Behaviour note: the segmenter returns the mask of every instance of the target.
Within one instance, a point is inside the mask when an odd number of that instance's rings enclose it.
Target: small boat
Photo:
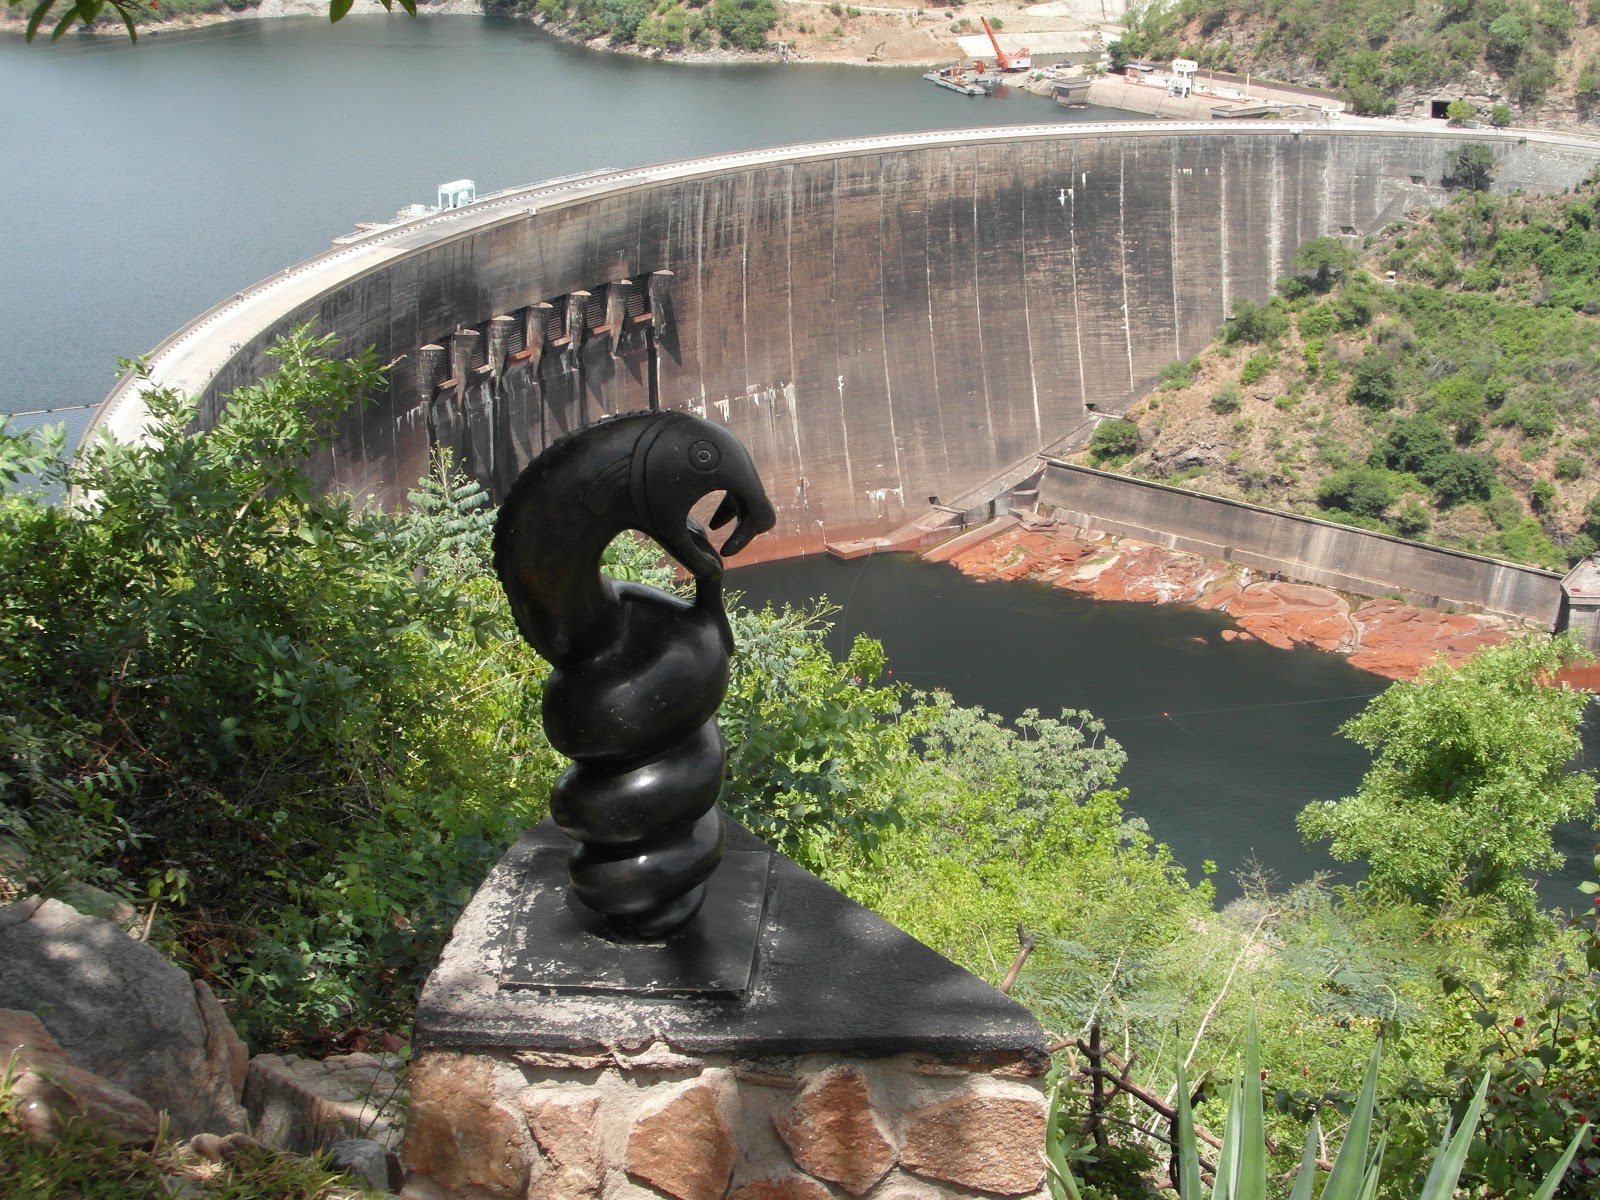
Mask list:
[[[989,94],[985,88],[975,83],[962,71],[956,67],[944,68],[925,72],[924,79],[933,82],[942,87],[970,96],[985,96]]]

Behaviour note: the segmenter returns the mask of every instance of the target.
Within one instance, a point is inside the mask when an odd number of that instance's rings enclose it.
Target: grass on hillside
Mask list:
[[[353,1200],[368,1193],[345,1176],[328,1170],[325,1162],[253,1147],[222,1163],[209,1162],[163,1134],[148,1148],[120,1147],[95,1125],[70,1121],[55,1144],[33,1139],[24,1129],[21,1098],[16,1093],[12,1071],[0,1062],[0,1195],[10,1200],[165,1200],[177,1194],[197,1200]]]

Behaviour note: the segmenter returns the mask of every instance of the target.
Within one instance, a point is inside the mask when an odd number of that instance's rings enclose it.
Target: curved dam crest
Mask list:
[[[321,484],[394,506],[427,468],[430,445],[442,445],[498,495],[545,443],[606,416],[653,406],[689,411],[725,425],[749,447],[778,510],[779,528],[755,547],[757,558],[820,551],[829,542],[882,535],[1036,462],[1039,452],[1084,430],[1091,406],[1114,409],[1211,339],[1237,297],[1265,298],[1301,243],[1323,235],[1358,237],[1440,194],[1455,150],[1471,141],[1493,146],[1496,190],[1558,191],[1580,182],[1600,165],[1600,143],[1574,136],[1349,123],[1315,125],[1117,124],[915,134],[782,148],[582,177],[498,193],[468,207],[380,233],[286,270],[210,310],[152,352],[152,381],[200,396],[202,425],[213,421],[226,394],[272,369],[265,349],[302,322],[395,363],[387,392],[342,421],[332,450],[313,466]],[[93,427],[136,437],[144,420],[138,385],[125,380],[103,405]]]

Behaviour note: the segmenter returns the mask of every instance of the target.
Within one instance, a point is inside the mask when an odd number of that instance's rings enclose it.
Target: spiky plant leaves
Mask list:
[[[1360,1200],[1375,1200],[1381,1179],[1382,1164],[1387,1144],[1387,1133],[1381,1138],[1377,1148],[1373,1155],[1363,1182]]]
[[[1489,1082],[1489,1073],[1486,1072],[1458,1128],[1453,1135],[1448,1120],[1441,1144],[1424,1185],[1422,1200],[1449,1200],[1454,1194],[1456,1182],[1463,1166],[1480,1118]]]
[[[1321,1193],[1322,1200],[1361,1200],[1368,1164],[1368,1152],[1375,1104],[1381,1043],[1373,1049],[1360,1094],[1332,1169]]]
[[[1181,1200],[1203,1200],[1203,1192],[1198,1149],[1190,1098],[1190,1090],[1180,1055],[1176,1070],[1177,1106],[1176,1132],[1179,1194]]]
[[[1314,1110],[1308,1126],[1306,1140],[1301,1160],[1288,1200],[1312,1200],[1314,1186],[1316,1179],[1317,1149],[1320,1141],[1320,1114]]]
[[[1560,1159],[1552,1168],[1533,1200],[1550,1200],[1574,1158],[1580,1146],[1588,1135],[1590,1124],[1586,1121],[1575,1135]]]
[[[1049,1113],[1046,1135],[1045,1155],[1047,1170],[1047,1181],[1052,1200],[1082,1200],[1076,1179],[1069,1167],[1066,1158],[1065,1141],[1060,1114],[1062,1082],[1059,1076],[1052,1086],[1049,1098]]]
[[[1267,1192],[1266,1141],[1259,1034],[1253,1005],[1248,1022],[1243,1073],[1239,1083],[1242,1100],[1242,1111],[1234,1190],[1235,1200],[1266,1200]]]
[[[1244,1106],[1242,1097],[1244,1091],[1242,1078],[1235,1078],[1230,1086],[1228,1110],[1211,1200],[1237,1200],[1236,1196]]]

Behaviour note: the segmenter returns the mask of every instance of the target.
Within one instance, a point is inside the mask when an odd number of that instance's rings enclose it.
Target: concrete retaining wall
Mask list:
[[[1345,591],[1377,596],[1399,591],[1415,602],[1456,605],[1516,617],[1554,627],[1561,604],[1561,578],[1559,574],[1166,486],[1058,462],[1048,463],[1040,486],[1040,503],[1053,506],[1057,518],[1082,527],[1107,531]]]
[[[324,483],[395,505],[425,469],[430,437],[446,441],[488,482],[501,483],[562,430],[648,403],[690,411],[727,424],[751,449],[779,511],[779,530],[754,548],[765,556],[820,551],[826,541],[883,534],[925,513],[930,497],[960,495],[1080,424],[1088,401],[1111,407],[1210,340],[1235,298],[1265,296],[1303,241],[1326,234],[1360,234],[1441,182],[1454,151],[1467,139],[1494,146],[1498,187],[1546,190],[1571,186],[1600,163],[1600,144],[1573,137],[1403,127],[1278,124],[1241,128],[1210,125],[1083,125],[909,135],[744,153],[519,190],[305,263],[217,308],[156,351],[155,377],[203,394],[207,421],[228,391],[271,368],[264,350],[290,326],[307,321],[397,363],[389,393],[345,421],[320,473]],[[648,336],[616,322],[617,290],[657,279]],[[544,317],[582,292],[596,298],[588,321],[545,329]],[[102,425],[132,424],[125,393],[108,403]]]

